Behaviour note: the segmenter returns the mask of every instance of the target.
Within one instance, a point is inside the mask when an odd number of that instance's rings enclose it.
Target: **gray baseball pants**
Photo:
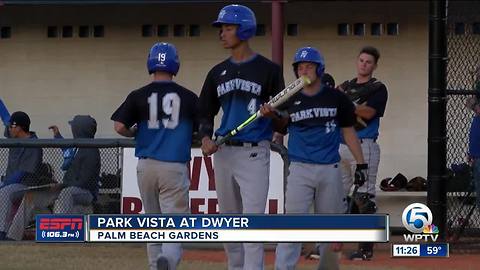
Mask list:
[[[258,146],[221,146],[218,151],[214,154],[215,178],[216,189],[220,213],[225,214],[261,214],[265,213],[269,185],[270,145],[269,141],[261,141]],[[224,248],[227,254],[229,270],[255,270],[264,269],[264,243],[225,243]]]
[[[24,233],[26,227],[33,218],[34,209],[37,208],[44,209],[54,203],[53,213],[58,214],[76,214],[74,208],[77,205],[90,205],[93,200],[93,196],[90,191],[79,187],[75,187],[67,187],[60,190],[54,190],[32,191],[27,192],[23,198],[19,207],[13,219],[7,234],[8,238],[16,240],[22,240]]]
[[[380,148],[378,144],[372,139],[361,139],[361,146],[365,162],[368,164],[368,179],[366,183],[358,189],[358,193],[368,193],[372,195],[376,195],[376,183],[378,168],[380,160]],[[355,168],[356,168],[356,161],[349,149],[347,145],[341,143],[340,147],[339,152],[341,156],[341,166],[342,178],[344,187],[344,191],[347,197],[350,193],[351,189],[353,185]],[[375,197],[370,200],[375,201]]]
[[[287,214],[308,214],[312,205],[316,214],[331,214],[344,213],[346,208],[346,203],[342,185],[339,164],[313,164],[297,162],[292,162],[289,167],[290,172],[287,179],[286,195],[285,199],[286,203],[285,205]],[[301,252],[302,243],[278,243],[276,250],[275,270],[293,270],[298,262]],[[318,248],[321,256],[325,254],[324,249],[328,247],[328,244],[319,244]]]
[[[183,163],[164,162],[151,159],[140,159],[137,166],[137,177],[138,185],[145,212],[148,214],[190,214],[189,203],[189,197],[188,193],[190,184],[187,165]],[[182,248],[181,243],[147,243],[147,250],[150,270],[157,269],[157,261],[159,257],[165,257],[169,263],[169,270],[175,270],[180,261],[182,254]]]

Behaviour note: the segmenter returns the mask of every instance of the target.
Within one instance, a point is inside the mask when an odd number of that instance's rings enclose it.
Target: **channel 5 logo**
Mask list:
[[[416,242],[422,240],[426,242],[430,239],[433,241],[437,240],[439,231],[437,226],[432,224],[433,220],[433,216],[431,210],[425,205],[421,203],[414,203],[407,206],[404,210],[402,214],[402,222],[405,228],[414,234],[404,234],[405,241],[410,242]]]

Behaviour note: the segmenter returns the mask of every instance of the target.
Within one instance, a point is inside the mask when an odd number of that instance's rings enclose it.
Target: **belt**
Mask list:
[[[238,146],[243,147],[241,146],[250,147],[255,147],[259,145],[258,143],[254,142],[244,142],[232,140],[227,140],[226,142],[225,140],[225,145],[230,146]]]
[[[377,140],[377,138],[374,139],[370,138],[359,138],[360,143],[363,143],[367,141],[371,141],[376,142]],[[342,141],[341,144],[346,144],[346,143]]]
[[[377,138],[374,139],[370,138],[359,138],[360,143],[366,142],[366,141],[370,140],[374,142],[378,141],[377,140]]]

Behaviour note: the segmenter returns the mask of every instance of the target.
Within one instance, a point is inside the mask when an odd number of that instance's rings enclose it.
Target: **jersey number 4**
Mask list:
[[[179,120],[179,116],[181,100],[177,93],[168,93],[162,97],[162,109],[166,117],[162,119],[161,118],[164,128],[173,129],[177,127]],[[158,93],[152,93],[147,100],[149,104],[149,112],[148,129],[160,129],[160,122],[158,119]]]

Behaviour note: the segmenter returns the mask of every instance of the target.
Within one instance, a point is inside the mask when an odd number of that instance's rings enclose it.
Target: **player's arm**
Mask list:
[[[217,96],[214,82],[212,76],[211,72],[209,72],[202,88],[198,103],[198,115],[199,113],[198,122],[198,132],[201,139],[202,144],[201,148],[204,155],[210,155],[214,153],[218,150],[218,147],[212,139],[214,126],[214,117],[218,112],[220,108],[220,104]]]
[[[288,114],[286,112],[274,109],[272,106],[267,103],[266,103],[260,106],[260,112],[263,117],[267,117],[272,119],[274,131],[282,136],[286,134],[286,128],[288,124],[289,118]]]
[[[342,132],[344,140],[355,159],[357,163],[354,176],[354,184],[357,186],[362,186],[366,182],[368,174],[368,164],[365,163],[361,146],[356,134],[354,127],[342,127]]]
[[[355,114],[366,120],[370,120],[377,116],[382,116],[385,109],[388,96],[386,88],[383,84],[381,88],[364,103],[356,105]]]
[[[114,130],[119,134],[126,137],[135,137],[137,129],[136,126],[133,126],[129,128],[123,123],[118,121],[114,121]]]
[[[194,93],[192,91],[192,101],[191,108],[195,109],[191,110],[191,118],[193,122],[192,135],[192,147],[197,147],[201,145],[201,139],[199,132],[199,111],[198,96]]]
[[[283,89],[285,88],[285,83],[283,75],[282,69],[279,65],[275,65],[272,76],[271,85],[271,95],[272,97],[279,93]],[[272,142],[283,145],[284,138],[283,138],[286,133],[286,127],[288,123],[288,119],[282,119],[282,117],[279,119],[273,119],[273,128],[274,132]]]
[[[355,110],[353,105],[349,98],[343,93],[339,93],[340,103],[339,101],[338,119],[342,134],[345,142],[355,159],[357,163],[354,180],[354,184],[357,186],[361,186],[366,182],[367,176],[368,164],[365,164],[362,149],[355,130],[353,127],[356,121],[356,117],[354,111]]]
[[[364,159],[360,143],[355,130],[354,125],[356,121],[355,108],[349,98],[343,93],[339,93],[339,99],[338,120],[345,143],[349,148],[357,163],[358,164],[364,164]]]
[[[126,137],[135,137],[137,129],[136,123],[138,116],[137,110],[135,104],[135,91],[130,93],[126,99],[112,115],[110,119],[114,121],[114,130],[119,134]]]
[[[376,113],[376,110],[373,108],[365,104],[359,104],[355,106],[355,114],[361,117],[362,119],[369,120],[375,117]]]
[[[341,129],[342,133],[345,143],[348,147],[355,159],[357,163],[357,164],[361,164],[365,163],[360,143],[355,130],[353,126],[349,126],[351,127],[344,127]]]

